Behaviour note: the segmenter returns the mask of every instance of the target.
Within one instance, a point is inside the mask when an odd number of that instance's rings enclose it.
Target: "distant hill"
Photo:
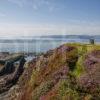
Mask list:
[[[100,35],[92,35],[94,36],[90,35],[50,35],[46,36],[30,36],[26,37],[12,38],[0,38],[0,43],[6,43],[19,42],[17,43],[29,42],[42,41],[42,40],[45,41],[53,39],[55,40],[56,38],[56,40],[67,39],[65,40],[70,39],[92,39],[90,38],[95,39],[100,39]]]
[[[47,36],[41,36],[41,38],[68,38],[66,39],[70,38],[74,38],[87,39],[93,38],[96,39],[100,39],[100,35],[51,35]]]

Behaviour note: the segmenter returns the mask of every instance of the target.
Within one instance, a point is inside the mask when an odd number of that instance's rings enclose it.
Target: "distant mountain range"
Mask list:
[[[75,39],[73,38],[86,39],[90,39],[91,38],[96,39],[100,39],[100,35],[52,35],[48,36],[41,36],[41,38],[62,38],[69,39],[67,38]]]
[[[0,41],[0,43],[6,43],[19,42],[17,43],[30,42],[41,41],[44,40],[42,41],[55,40],[59,40],[57,41],[64,39],[92,39],[90,38],[97,40],[99,40],[100,39],[100,35],[49,35],[47,36],[31,36],[25,37],[11,38],[2,38],[1,36]]]

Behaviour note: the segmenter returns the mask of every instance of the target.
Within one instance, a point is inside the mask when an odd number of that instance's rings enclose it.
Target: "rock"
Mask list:
[[[19,60],[22,59],[22,56],[17,56],[11,59],[10,57],[10,59],[6,61],[4,66],[0,71],[0,76],[6,75],[12,73],[14,70],[15,69],[13,64]],[[24,64],[22,62],[24,62],[23,60],[21,63]]]
[[[6,61],[6,63],[0,72],[0,76],[4,75],[7,74],[5,75],[12,73],[14,70],[15,69],[13,63],[8,61],[7,63]]]
[[[5,75],[1,77],[0,78],[0,93],[7,91],[8,89],[14,85],[15,85],[18,80],[20,76],[23,72],[24,68],[23,69],[25,62],[25,60],[23,56],[20,60],[20,62],[19,66],[16,66],[15,69],[15,71],[11,73],[12,70],[11,68],[15,67],[14,66],[12,66],[8,63],[6,67],[8,68],[5,70],[4,69],[5,74],[7,75]],[[6,73],[10,72],[9,74],[6,74]],[[10,66],[9,67],[9,65],[10,65]],[[4,73],[3,72],[3,74],[4,74]]]

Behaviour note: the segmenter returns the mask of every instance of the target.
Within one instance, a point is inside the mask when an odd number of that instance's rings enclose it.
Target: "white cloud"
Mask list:
[[[16,5],[19,7],[22,7],[27,6],[25,7],[29,6],[33,8],[33,10],[37,10],[43,8],[41,7],[46,7],[46,10],[47,8],[50,12],[54,10],[54,8],[57,8],[55,7],[54,7],[53,3],[55,3],[51,0],[52,1],[48,0],[7,0],[7,1]]]
[[[31,1],[29,0],[7,0],[7,1],[16,5],[20,7],[23,7],[24,5],[29,3]]]

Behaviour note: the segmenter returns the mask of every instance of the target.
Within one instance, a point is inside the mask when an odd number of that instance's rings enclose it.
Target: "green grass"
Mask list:
[[[80,77],[80,75],[81,75],[85,72],[84,65],[83,64],[85,55],[90,52],[94,50],[100,50],[100,45],[96,45],[86,44],[81,44],[76,43],[72,44],[67,44],[70,45],[77,47],[78,51],[78,57],[79,57],[77,62],[75,70],[71,73],[74,75],[76,76],[74,77]]]

